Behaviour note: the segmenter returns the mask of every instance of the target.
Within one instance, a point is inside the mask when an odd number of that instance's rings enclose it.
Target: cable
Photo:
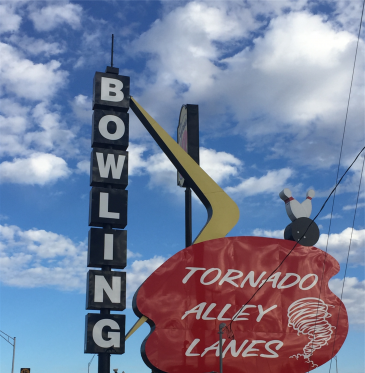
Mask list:
[[[228,326],[226,328],[227,334],[229,338],[234,339],[233,331],[231,327],[232,323],[245,306],[251,301],[258,292],[262,289],[269,279],[280,267],[290,255],[296,247],[300,241],[305,235],[311,226],[317,218],[324,208],[332,194],[333,194],[347,173],[351,168],[361,154],[365,150],[364,146],[357,155],[354,160],[346,170],[337,183],[321,207],[319,211],[309,225],[306,230],[298,241],[275,269],[271,273],[267,278],[263,284],[257,289],[251,297],[241,308],[232,319]]]
[[[359,43],[361,31],[362,22],[364,10],[365,0],[363,2],[363,3],[358,34],[354,60],[351,79],[349,92],[348,96],[346,112],[344,125],[341,144],[336,177],[336,184],[338,179],[342,156],[343,147],[347,123],[350,102],[353,83]],[[323,281],[326,264],[328,252],[328,247],[331,228],[332,224],[332,220],[336,195],[336,190],[334,193],[331,210],[328,230],[326,244],[325,252],[325,256],[323,261],[322,272],[320,282],[320,287],[319,291],[318,304],[314,327],[315,331],[313,336],[312,345],[312,349],[311,356],[314,352],[314,342],[316,331],[318,313],[322,291]]]
[[[352,228],[350,238],[349,246],[348,250],[346,263],[344,277],[342,287],[340,299],[342,303],[344,289],[346,278],[347,271],[352,240],[353,233],[354,229],[356,215],[358,204],[360,194],[361,184],[363,173],[365,161],[365,156],[364,156],[360,178],[358,190],[357,197],[354,214],[352,225]],[[340,309],[341,304],[339,304],[338,317],[337,316],[336,328],[331,357],[330,368],[329,372],[331,370],[332,360],[334,352],[336,336],[337,336],[337,329],[339,321],[340,314],[341,308]],[[337,361],[336,359],[336,363],[337,365]]]
[[[251,301],[261,288],[265,285],[268,280],[280,267],[293,251],[300,241],[305,235],[314,221],[315,221],[325,206],[332,194],[336,192],[337,187],[352,166],[363,151],[364,151],[365,147],[359,152],[355,159],[347,169],[338,182],[338,178],[342,155],[344,140],[347,124],[348,115],[352,89],[357,56],[360,35],[365,3],[365,0],[363,2],[363,3],[359,29],[356,48],[351,80],[349,93],[347,102],[347,106],[341,144],[340,152],[337,170],[336,179],[336,184],[334,188],[331,192],[319,211],[306,230],[298,241],[284,258],[278,266],[268,277],[262,285],[262,286],[257,289],[251,297],[241,308],[236,314],[237,316],[233,317],[229,324],[226,328],[228,338],[234,339],[234,335],[232,329],[232,324],[234,320],[246,305]],[[323,275],[327,256],[328,244],[335,199],[335,193],[334,195],[331,212],[331,217],[329,227],[324,261],[321,280],[319,300],[321,294],[323,279]]]
[[[2,335],[0,334],[0,338],[1,337],[6,341],[13,346],[14,346],[14,342],[15,338],[0,330],[0,333],[1,333],[5,334],[8,338],[7,339]],[[13,340],[13,343],[10,342],[9,338]]]

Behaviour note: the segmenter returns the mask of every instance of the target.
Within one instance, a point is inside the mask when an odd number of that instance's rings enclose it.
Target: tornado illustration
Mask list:
[[[321,299],[311,297],[309,298],[303,298],[296,301],[289,306],[287,314],[288,318],[288,326],[290,326],[297,331],[297,335],[308,335],[309,341],[303,349],[303,354],[299,354],[291,356],[298,359],[299,356],[303,356],[307,363],[311,363],[313,367],[318,366],[310,359],[315,351],[328,344],[328,342],[331,338],[333,331],[336,328],[330,324],[326,319],[332,316],[328,311],[329,305],[325,304]]]

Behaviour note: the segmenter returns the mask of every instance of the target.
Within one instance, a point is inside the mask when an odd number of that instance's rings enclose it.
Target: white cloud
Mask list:
[[[88,160],[84,160],[77,163],[77,171],[75,172],[81,173],[85,173],[89,175],[90,173],[90,161]]]
[[[27,146],[23,142],[23,137],[29,125],[27,118],[30,108],[22,106],[12,100],[6,99],[0,100],[1,110],[4,115],[0,115],[0,129],[1,133],[0,140],[0,155],[7,154],[12,155],[23,154],[23,155],[27,153]]]
[[[42,151],[51,151],[69,156],[71,156],[79,153],[79,147],[75,146],[74,140],[76,136],[77,128],[74,127],[73,130],[68,129],[66,125],[63,121],[60,113],[56,111],[52,111],[48,108],[47,104],[42,102],[35,106],[32,112],[32,118],[38,125],[40,130],[27,133],[24,137],[26,144]]]
[[[43,185],[56,181],[61,178],[69,176],[71,172],[68,168],[67,164],[63,159],[51,154],[41,153],[34,153],[28,158],[16,158],[11,162],[5,161],[0,164],[0,176],[1,182],[5,183],[7,182],[14,183],[36,185],[34,184]]]
[[[324,216],[319,218],[319,220],[328,220],[332,218],[333,219],[343,218],[342,217],[342,216],[338,214],[335,213],[334,215],[333,213],[331,217],[331,213],[328,214]]]
[[[287,180],[293,175],[293,171],[288,168],[284,168],[279,170],[268,171],[264,176],[258,178],[256,177],[251,177],[243,181],[239,185],[232,187],[228,187],[224,189],[230,194],[236,194],[244,197],[248,196],[252,196],[263,193],[276,194],[281,190],[282,190],[287,183]]]
[[[66,157],[71,157],[77,155],[82,152],[86,140],[79,138],[75,142],[78,129],[77,124],[73,123],[74,127],[69,129],[58,107],[54,107],[43,102],[35,106],[32,110],[30,106],[23,106],[13,99],[0,99],[2,115],[0,115],[0,156],[6,156],[7,155],[12,157],[17,156],[23,158],[28,157],[35,152],[44,153],[51,153],[57,156]]]
[[[320,15],[313,15],[303,9],[311,6],[304,1],[296,2],[256,2],[246,9],[244,5],[230,2],[205,4],[192,2],[178,6],[172,11],[167,12],[129,46],[127,50],[149,56],[144,73],[139,75],[137,83],[143,90],[138,99],[144,107],[152,107],[150,114],[158,121],[173,123],[172,108],[178,106],[178,102],[199,102],[202,115],[201,125],[203,130],[215,132],[223,127],[227,134],[235,133],[246,137],[253,146],[270,147],[271,152],[278,157],[292,160],[297,163],[326,168],[337,162],[342,129],[356,41],[356,36],[347,31],[340,30],[338,26]],[[364,96],[361,77],[361,56],[359,55],[358,71],[352,93],[352,119],[347,139],[352,149],[360,148],[364,140],[362,126]],[[263,25],[251,19],[261,12],[272,18],[267,29],[257,29]],[[246,38],[250,30],[255,30],[259,36],[248,46]],[[237,124],[235,128],[227,128],[226,122],[228,112]],[[300,10],[295,12],[283,11],[286,6]],[[222,23],[227,25],[219,29],[214,26]],[[235,32],[228,31],[232,24]],[[159,103],[154,99],[160,97]]]
[[[331,233],[328,242],[328,253],[336,258],[340,263],[344,263],[346,260],[349,247],[350,243],[351,232],[352,228],[345,228],[342,232],[338,233]],[[364,251],[365,245],[365,229],[358,230],[354,229],[352,237],[350,253],[349,259],[349,263],[353,265],[365,265],[365,255]],[[328,234],[321,234],[318,242],[315,246],[321,249],[324,250],[326,249]]]
[[[340,233],[331,233],[328,243],[328,253],[336,258],[340,263],[344,263],[347,259],[347,255],[350,242],[351,228],[346,228]],[[352,237],[351,247],[349,259],[349,263],[355,265],[365,265],[365,256],[364,252],[365,242],[365,229],[359,230],[354,229]],[[284,230],[267,230],[258,228],[253,231],[254,236],[270,237],[283,239],[284,235]],[[321,234],[319,239],[315,246],[325,251],[326,249],[328,234]]]
[[[144,160],[143,155],[147,150],[149,146],[145,145],[132,143],[130,141],[128,149],[129,154],[128,163],[128,172],[130,176],[138,175],[142,174],[144,169],[146,168],[147,164],[146,160]]]
[[[68,72],[59,69],[61,65],[59,61],[53,60],[45,64],[39,63],[37,64],[28,59],[22,57],[20,53],[14,48],[4,43],[0,43],[0,52],[1,56],[0,63],[0,71],[1,91],[14,94],[21,98],[25,98],[31,100],[46,100],[52,98],[58,90],[64,86],[67,81]]]
[[[133,145],[129,147],[131,166],[131,171],[129,175],[148,174],[150,178],[149,186],[154,187],[162,187],[166,190],[172,193],[178,193],[179,189],[177,186],[177,173],[176,169],[164,153],[158,152],[143,158],[143,154],[148,150],[148,145]],[[231,154],[224,152],[218,152],[213,149],[208,149],[200,147],[200,164],[210,177],[218,183],[222,183],[226,181],[232,176],[236,176],[242,164],[242,162]]]
[[[345,211],[349,210],[353,210],[357,207],[356,206],[355,204],[351,205],[347,205],[343,207],[344,212]],[[365,207],[365,203],[358,203],[357,208],[360,208]]]
[[[8,39],[12,44],[24,51],[30,55],[34,56],[36,55],[43,54],[48,57],[52,55],[56,55],[65,52],[65,46],[58,42],[48,42],[42,39],[38,39],[24,35],[11,35]]]
[[[6,4],[0,4],[0,34],[2,33],[9,32],[13,32],[18,30],[22,19],[19,15],[15,14],[15,7],[13,4],[9,3],[4,3]]]
[[[87,269],[87,247],[86,242],[74,242],[69,238],[62,235],[33,228],[25,232],[15,225],[0,225],[0,279],[5,285],[25,288],[44,287],[53,287],[63,290],[73,290],[85,292],[85,285]],[[155,256],[146,260],[135,260],[126,268],[127,276],[127,287],[128,307],[130,307],[133,294],[146,278],[167,259],[160,256]],[[127,250],[128,260],[141,257],[139,253],[132,252]]]
[[[224,182],[228,180],[231,176],[237,176],[242,164],[240,160],[232,155],[226,152],[218,152],[213,149],[207,149],[200,147],[200,165],[209,176],[219,184]]]
[[[176,169],[164,153],[161,152],[150,154],[150,145],[146,144],[140,144],[130,143],[128,148],[129,156],[128,160],[129,176],[149,175],[150,179],[149,183],[150,187],[162,187],[166,190],[172,193],[178,193],[179,189],[176,183]],[[231,177],[236,177],[243,163],[231,154],[224,152],[218,152],[213,149],[208,149],[200,147],[200,163],[202,168],[218,183],[224,183]],[[86,160],[78,162],[77,167],[78,171],[89,174],[90,170],[90,162]]]
[[[360,324],[360,325],[365,323],[365,280],[360,281],[355,277],[346,277],[342,300],[345,305],[349,318],[349,323],[352,324]],[[341,296],[343,281],[342,279],[331,279],[329,282],[329,286],[332,291],[340,298]],[[338,313],[338,309],[336,309],[332,312],[336,312],[336,316]]]
[[[80,5],[67,3],[69,4],[55,5],[50,5],[39,9],[35,9],[30,12],[29,17],[32,21],[37,31],[49,31],[54,29],[63,24],[69,25],[71,28],[76,29],[80,28],[81,24],[82,11],[82,7]]]
[[[146,165],[144,171],[149,174],[150,180],[149,185],[152,187],[158,187],[160,186],[169,191],[173,193],[178,189],[179,189],[176,184],[176,169],[171,162],[164,153],[160,152],[149,156],[146,160]]]
[[[86,268],[87,255],[85,242],[74,243],[68,238],[62,235],[42,230],[32,229],[27,231],[23,231],[17,226],[0,226],[0,265],[2,269],[0,273],[1,280],[5,285],[20,287],[47,287],[52,286],[64,290],[79,290],[85,288]]]
[[[146,260],[136,260],[132,263],[130,267],[127,268],[127,291],[128,307],[132,299],[133,295],[140,285],[144,282],[147,277],[166,261],[166,258],[159,256],[154,256],[153,258]]]
[[[341,25],[341,28],[345,29],[351,32],[356,35],[358,32],[360,21],[361,7],[363,3],[355,1],[347,0],[337,0],[334,2],[336,7],[334,11],[335,15],[334,19],[334,23]]]
[[[83,121],[83,122],[87,122],[89,123],[91,122],[92,114],[92,106],[91,99],[86,96],[80,94],[76,96],[75,95],[73,102],[71,103],[73,111],[77,118]]]
[[[253,234],[255,236],[267,237],[274,238],[283,239],[284,237],[284,229],[280,230],[267,230],[256,228],[258,229],[254,229]]]

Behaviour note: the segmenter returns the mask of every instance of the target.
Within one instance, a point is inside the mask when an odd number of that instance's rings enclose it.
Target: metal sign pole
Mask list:
[[[224,329],[226,325],[225,323],[221,323],[219,326],[219,347],[220,365],[220,373],[223,373],[223,358],[222,353],[223,355],[222,348],[222,341],[223,329]]]
[[[12,338],[14,339],[13,349],[13,353],[12,366],[12,373],[14,373],[14,368],[15,354],[16,338],[17,337]]]
[[[4,332],[0,330],[0,337],[1,337],[6,341],[12,346],[13,346],[13,353],[12,364],[12,368],[11,373],[14,373],[14,367],[15,355],[16,337],[12,337],[7,334]],[[13,340],[13,344],[10,340],[10,339]],[[1,334],[3,334],[7,337],[5,337]]]
[[[182,106],[180,113],[177,131],[177,142],[192,158],[199,165],[199,116],[198,105],[187,104]],[[192,245],[192,213],[191,190],[187,180],[184,179],[178,171],[177,176],[177,184],[181,187],[185,187],[185,247],[188,247]]]
[[[186,187],[185,194],[185,243],[186,247],[191,246],[192,242],[192,210],[191,195],[191,191],[190,187]]]

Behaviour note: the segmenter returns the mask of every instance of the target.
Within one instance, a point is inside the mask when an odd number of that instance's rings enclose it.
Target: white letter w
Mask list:
[[[108,178],[110,168],[111,170],[113,180],[114,179],[120,179],[124,164],[126,156],[124,155],[120,155],[119,154],[117,163],[115,163],[115,158],[113,154],[107,154],[107,158],[105,164],[104,161],[103,153],[96,153],[96,154],[100,176],[104,178]]]

